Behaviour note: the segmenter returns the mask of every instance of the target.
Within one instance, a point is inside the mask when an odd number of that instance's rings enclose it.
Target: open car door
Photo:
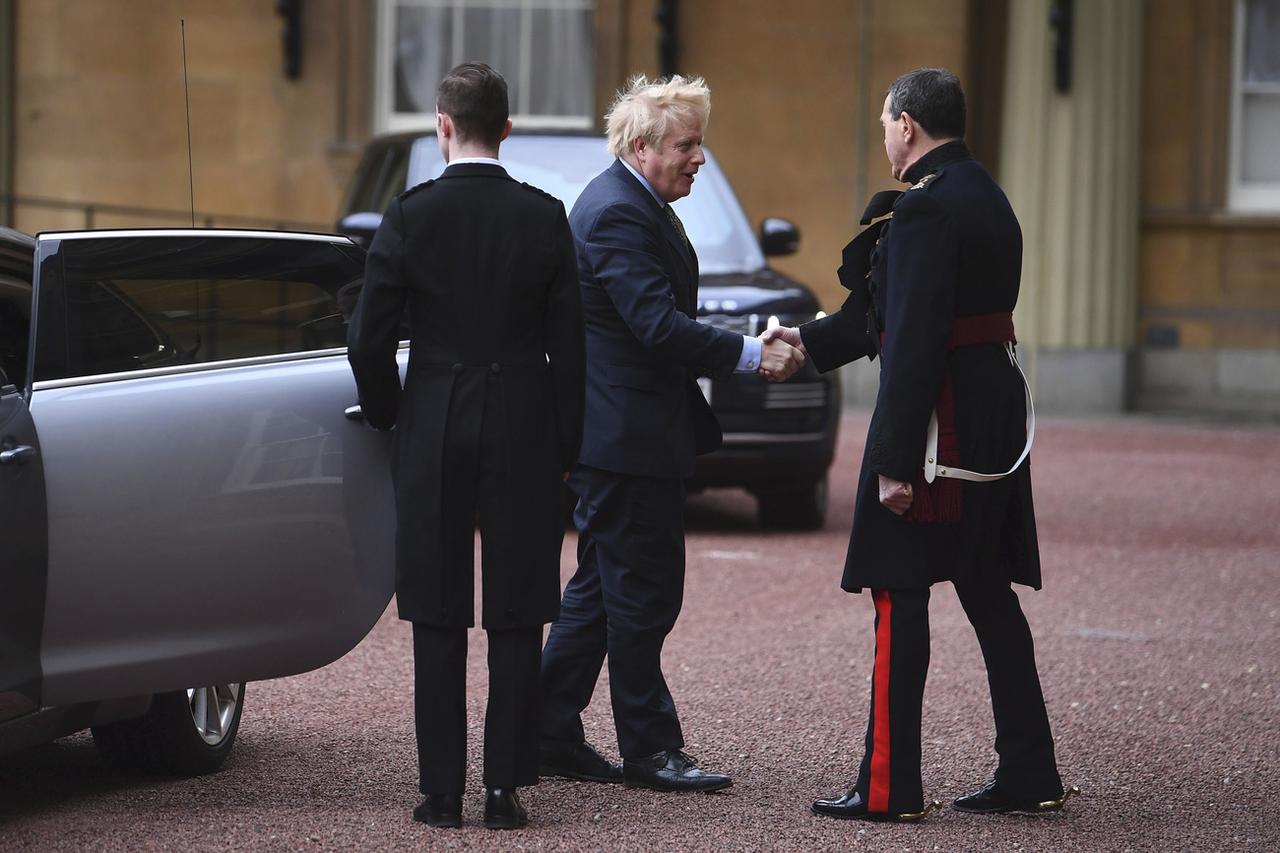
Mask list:
[[[40,641],[41,701],[49,706],[283,676],[326,665],[352,649],[374,625],[392,595],[394,508],[389,463],[390,439],[343,415],[357,397],[346,359],[344,315],[363,281],[363,252],[341,237],[242,231],[160,230],[42,234],[36,239],[35,327],[29,412],[39,441],[48,523],[47,581]]]

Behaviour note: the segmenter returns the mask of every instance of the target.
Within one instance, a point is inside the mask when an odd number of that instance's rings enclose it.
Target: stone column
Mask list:
[[[1050,27],[1051,0],[1018,0],[1010,5],[1000,178],[1023,228],[1024,254],[1021,292],[1015,322],[1038,402],[1043,412],[1123,411],[1130,395],[1130,364],[1136,329],[1139,186],[1139,142],[1142,0],[1075,0],[1070,90],[1055,90],[1053,32]]]

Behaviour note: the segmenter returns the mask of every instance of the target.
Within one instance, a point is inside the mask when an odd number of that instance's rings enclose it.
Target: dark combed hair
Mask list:
[[[450,116],[460,138],[495,146],[499,143],[509,115],[508,88],[503,76],[487,64],[478,62],[467,62],[454,67],[440,83],[437,92],[437,110]]]
[[[891,84],[886,94],[889,100],[889,117],[896,120],[905,111],[932,138],[964,137],[966,118],[965,100],[959,79],[955,74],[944,68],[920,68],[902,75]]]

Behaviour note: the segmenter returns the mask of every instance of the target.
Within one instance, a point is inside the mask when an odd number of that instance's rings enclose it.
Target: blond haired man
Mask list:
[[[541,774],[670,790],[716,791],[733,784],[727,775],[705,772],[681,748],[685,741],[660,665],[661,649],[681,607],[685,564],[683,530],[684,479],[693,473],[695,455],[715,449],[722,442],[719,424],[696,385],[696,376],[759,371],[775,381],[788,378],[805,360],[798,350],[727,332],[695,321],[698,261],[671,203],[689,194],[704,158],[702,142],[710,111],[710,92],[702,79],[676,76],[657,82],[637,76],[617,98],[606,117],[610,151],[619,159],[586,186],[569,215],[578,254],[588,360],[583,444],[569,483],[579,497],[574,517],[578,532],[578,570],[565,589],[559,619],[553,624],[542,658]],[[581,713],[589,702],[607,653],[611,699],[623,767],[610,763],[585,742]]]

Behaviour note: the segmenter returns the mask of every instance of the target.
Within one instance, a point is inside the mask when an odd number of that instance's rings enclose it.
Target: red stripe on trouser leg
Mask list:
[[[887,812],[889,808],[890,776],[890,717],[889,692],[891,645],[891,616],[892,604],[888,590],[873,590],[873,599],[877,615],[874,668],[873,673],[873,739],[868,800],[868,811],[873,812]]]

